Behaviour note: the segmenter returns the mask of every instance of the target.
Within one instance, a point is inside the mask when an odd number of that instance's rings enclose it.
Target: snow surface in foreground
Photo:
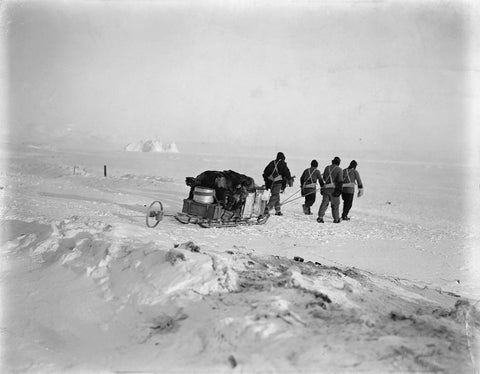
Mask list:
[[[468,171],[456,165],[408,164],[367,161],[359,162],[367,194],[353,203],[352,220],[335,226],[328,215],[325,225],[317,225],[315,217],[301,215],[301,199],[284,206],[284,217],[271,217],[265,225],[222,229],[206,229],[178,223],[171,215],[180,210],[188,191],[183,179],[209,169],[231,169],[253,176],[258,184],[266,160],[249,157],[120,153],[63,153],[41,148],[17,148],[7,153],[9,169],[0,176],[3,205],[1,233],[2,325],[2,372],[112,372],[116,371],[247,372],[381,372],[392,371],[471,372],[478,362],[479,294],[473,251],[480,242],[466,207],[450,197],[459,189],[448,182],[452,176],[463,182]],[[145,204],[161,199],[167,215],[156,229],[145,227]],[[286,157],[291,169],[298,176],[308,161]],[[478,208],[478,200],[471,199],[468,208]],[[293,262],[293,256],[302,256],[307,262]],[[469,193],[473,187],[462,183],[461,189]],[[103,177],[103,165],[108,165],[108,178]]]

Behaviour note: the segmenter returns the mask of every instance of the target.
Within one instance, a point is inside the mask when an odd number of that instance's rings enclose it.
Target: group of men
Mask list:
[[[311,207],[315,203],[318,183],[320,186],[320,192],[322,196],[322,201],[319,208],[317,222],[324,223],[324,216],[330,204],[334,223],[339,223],[343,220],[351,220],[348,216],[353,203],[356,184],[358,188],[358,197],[363,196],[363,185],[359,173],[356,169],[358,165],[356,161],[352,160],[348,168],[343,169],[339,166],[341,161],[339,157],[334,157],[330,165],[325,167],[323,174],[318,169],[318,163],[315,159],[311,161],[311,166],[304,170],[300,179],[301,189],[301,193],[305,200],[303,206],[303,212],[308,215],[312,214]],[[284,153],[278,152],[276,159],[271,161],[264,169],[263,176],[267,190],[270,190],[271,195],[266,207],[264,214],[269,214],[270,210],[275,209],[275,215],[282,216],[281,210],[280,195],[285,189],[287,185],[293,186],[293,179],[286,163]],[[341,218],[340,215],[340,196],[342,197],[343,203],[343,208]]]

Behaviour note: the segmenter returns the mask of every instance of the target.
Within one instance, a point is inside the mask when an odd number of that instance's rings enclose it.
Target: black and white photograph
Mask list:
[[[3,0],[0,9],[0,372],[17,374],[50,373],[109,374],[124,373],[273,373],[428,373],[479,374],[480,361],[480,2],[471,0]]]

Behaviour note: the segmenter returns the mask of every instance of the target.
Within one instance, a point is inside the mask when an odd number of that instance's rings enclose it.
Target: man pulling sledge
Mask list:
[[[355,185],[359,186],[358,187],[358,192],[357,197],[361,197],[363,194],[363,186],[361,178],[359,173],[356,169],[358,164],[355,160],[352,160],[348,168],[343,170],[343,176],[344,180],[342,193],[343,205],[342,220],[348,221],[349,219],[348,215],[352,206],[354,197],[355,189]]]
[[[329,205],[331,204],[332,215],[335,223],[340,223],[341,221],[339,214],[340,196],[342,192],[343,182],[343,171],[339,166],[341,161],[339,157],[334,157],[331,164],[324,169],[323,176],[325,184],[321,191],[323,198],[318,213],[317,223],[324,223],[323,218]]]
[[[285,156],[283,152],[278,152],[275,160],[272,160],[265,168],[262,176],[264,180],[266,189],[272,193],[265,209],[264,215],[268,215],[271,209],[275,209],[275,215],[282,216],[280,200],[280,193],[283,193],[287,185],[292,186],[293,184],[293,179],[289,169],[285,161]]]
[[[305,203],[302,205],[304,214],[311,215],[311,207],[315,202],[316,198],[317,186],[317,181],[320,185],[320,187],[324,187],[324,182],[322,178],[321,172],[317,169],[318,165],[317,160],[312,160],[310,168],[305,169],[300,179],[301,189],[301,193],[305,199]]]

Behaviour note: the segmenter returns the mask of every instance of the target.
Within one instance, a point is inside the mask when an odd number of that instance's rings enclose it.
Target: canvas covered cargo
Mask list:
[[[208,170],[203,172],[194,178],[190,177],[186,177],[186,183],[190,188],[188,199],[195,200],[195,195],[199,193],[198,189],[205,191],[206,189],[214,191],[213,202],[221,205],[223,209],[234,212],[240,210],[244,205],[248,194],[256,190],[254,179],[248,176],[231,170],[221,171]]]

